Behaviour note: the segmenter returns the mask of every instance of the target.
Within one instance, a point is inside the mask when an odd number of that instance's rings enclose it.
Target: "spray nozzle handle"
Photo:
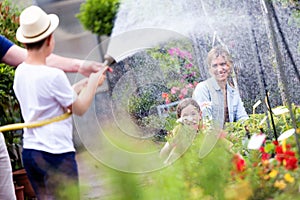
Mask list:
[[[104,59],[105,60],[104,63],[105,65],[109,65],[108,66],[113,64],[117,62],[116,61],[114,58],[107,54],[105,54]]]

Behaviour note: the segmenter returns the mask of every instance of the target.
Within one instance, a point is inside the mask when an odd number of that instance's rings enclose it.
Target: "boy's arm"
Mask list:
[[[84,87],[86,87],[88,82],[88,78],[85,78],[72,85],[73,88],[76,93],[77,94],[78,94],[82,91]]]
[[[95,94],[98,86],[102,85],[106,77],[104,72],[109,68],[107,67],[103,67],[96,73],[91,73],[86,83],[84,80],[86,79],[81,80],[78,84],[72,85],[76,92],[79,92],[78,96],[75,102],[70,106],[69,105],[69,109],[71,109],[73,113],[80,116],[84,114],[88,109],[91,104]]]

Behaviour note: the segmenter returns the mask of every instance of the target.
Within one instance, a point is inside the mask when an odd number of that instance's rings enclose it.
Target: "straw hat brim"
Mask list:
[[[58,26],[59,24],[59,19],[57,15],[53,14],[48,14],[48,16],[50,19],[50,25],[46,31],[39,35],[35,37],[24,37],[24,35],[22,33],[22,29],[20,26],[17,30],[16,35],[17,40],[22,43],[32,43],[37,42],[47,37],[52,33],[53,33]]]

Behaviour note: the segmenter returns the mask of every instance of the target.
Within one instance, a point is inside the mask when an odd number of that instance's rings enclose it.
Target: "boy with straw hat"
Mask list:
[[[46,59],[53,51],[55,44],[53,33],[58,26],[59,22],[59,18],[54,14],[47,14],[40,8],[36,6],[30,6],[23,11],[20,16],[20,25],[16,34],[17,40],[24,44],[28,52],[27,57],[24,62],[20,64],[16,70],[13,88],[20,104],[22,115],[25,122],[44,120],[50,118],[61,115],[68,110],[77,115],[82,115],[86,112],[90,105],[96,92],[97,87],[101,85],[105,79],[104,72],[108,69],[103,67],[99,72],[90,74],[89,78],[86,78],[71,86],[67,77],[63,71],[46,65]],[[24,129],[23,140],[23,152],[22,152],[24,167],[38,199],[79,199],[78,178],[78,173],[77,164],[75,158],[75,150],[72,139],[72,121],[70,117],[61,121],[35,128],[28,129]]]

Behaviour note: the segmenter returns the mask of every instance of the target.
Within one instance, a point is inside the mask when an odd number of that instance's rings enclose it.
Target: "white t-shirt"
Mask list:
[[[15,72],[14,85],[13,87],[17,98],[20,104],[23,118],[25,122],[37,121],[47,119],[58,116],[64,113],[64,109],[72,104],[75,100],[77,96],[70,83],[65,73],[59,69],[42,65],[30,65],[22,62],[17,68]],[[72,117],[67,118],[67,119],[47,125],[35,128],[29,128],[31,129],[24,128],[23,148],[39,150],[55,154],[75,151],[72,139]]]

